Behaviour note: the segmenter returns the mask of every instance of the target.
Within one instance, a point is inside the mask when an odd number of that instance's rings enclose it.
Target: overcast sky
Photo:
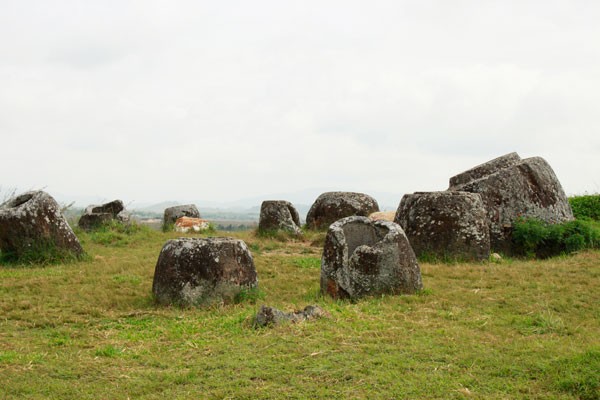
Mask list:
[[[94,1],[0,0],[0,187],[22,189],[45,188],[48,192],[134,201],[203,199],[221,201],[317,188],[366,192],[401,193],[447,189],[449,176],[514,150],[523,157],[542,156],[551,164],[569,195],[600,190],[600,1],[345,1]]]

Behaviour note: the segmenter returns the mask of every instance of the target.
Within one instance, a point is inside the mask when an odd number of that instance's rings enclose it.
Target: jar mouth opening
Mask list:
[[[6,204],[6,208],[15,208],[20,206],[30,201],[34,196],[34,194],[30,194],[29,193],[18,196]]]

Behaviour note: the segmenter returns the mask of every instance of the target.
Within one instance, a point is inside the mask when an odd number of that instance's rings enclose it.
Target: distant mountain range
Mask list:
[[[203,199],[190,201],[176,200],[178,201],[166,201],[158,203],[150,203],[136,202],[131,208],[138,209],[161,208],[163,209],[174,205],[189,204],[195,204],[200,208],[240,210],[246,210],[255,208],[259,211],[261,203],[265,200],[286,200],[292,202],[297,208],[303,205],[311,205],[322,192],[333,191],[320,188],[314,188],[295,192],[279,193],[250,197],[227,201],[216,201]],[[375,198],[378,202],[382,211],[386,210],[389,211],[396,210],[403,194],[399,193],[373,192],[366,192],[370,195]]]
[[[331,190],[316,188],[294,192],[270,194],[263,196],[257,196],[222,202],[207,200],[174,200],[162,201],[157,203],[132,201],[128,204],[127,199],[122,199],[125,203],[128,210],[134,213],[162,215],[165,209],[169,207],[186,204],[195,204],[204,218],[211,219],[227,219],[258,220],[261,205],[264,200],[286,200],[292,202],[304,221],[311,205],[321,193]],[[91,204],[99,204],[113,200],[96,196],[76,196],[51,193],[59,203],[66,204],[74,203],[75,208],[84,208]],[[377,192],[367,193],[377,200],[382,211],[395,211],[403,194]]]

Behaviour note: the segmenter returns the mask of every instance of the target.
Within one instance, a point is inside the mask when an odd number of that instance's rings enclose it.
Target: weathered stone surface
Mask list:
[[[98,227],[107,222],[114,220],[114,216],[110,213],[95,213],[91,214],[84,213],[80,218],[78,222],[78,226],[82,229],[88,231]]]
[[[115,200],[101,205],[90,205],[85,209],[84,213],[80,218],[77,225],[82,229],[88,231],[96,228],[109,221],[116,220],[127,224],[130,220],[130,215],[125,209],[123,201],[119,200]]]
[[[480,195],[475,193],[444,191],[446,192],[419,192],[403,196],[396,214],[395,222],[401,225],[418,257],[426,255],[442,258],[481,260],[488,259],[490,252],[489,224],[485,207]]]
[[[400,225],[385,221],[373,221],[366,217],[355,216],[342,219],[330,225],[325,241],[321,269],[321,292],[326,293],[335,298],[347,298],[356,299],[368,295],[414,293],[422,288],[422,283],[420,269],[413,251],[407,238]]]
[[[131,222],[131,214],[126,210],[122,210],[124,211],[119,212],[116,217],[116,220],[119,221],[124,224],[127,224]]]
[[[17,258],[31,249],[43,245],[54,246],[59,249],[64,250],[76,256],[83,255],[83,250],[77,238],[61,213],[59,205],[50,195],[42,191],[31,191],[15,197],[0,205],[0,249],[5,252],[14,254]]]
[[[238,239],[222,237],[218,238],[181,238],[167,241],[160,254],[156,265],[152,290],[157,301],[162,304],[192,305],[199,306],[215,304],[225,304],[233,302],[240,292],[257,288],[258,280],[256,271],[251,253],[244,242]]]
[[[293,204],[287,201],[279,200],[268,200],[262,202],[260,214],[259,227],[258,226],[259,231],[272,231],[283,230],[297,235],[301,234],[299,215]]]
[[[287,313],[275,308],[263,305],[262,305],[255,318],[254,325],[257,327],[263,327],[279,325],[283,323],[297,323],[329,316],[327,312],[317,305],[310,305],[304,308],[304,310],[291,312]]]
[[[450,185],[449,190],[460,190],[459,187],[465,184],[492,174],[500,170],[516,164],[520,162],[521,158],[516,152],[512,152],[484,163],[450,178]]]
[[[85,214],[101,214],[106,213],[111,214],[116,219],[118,214],[125,210],[124,204],[122,200],[113,200],[113,201],[100,205],[90,205],[86,207]]]
[[[326,228],[332,223],[342,218],[350,216],[368,216],[373,213],[379,211],[379,207],[377,201],[367,194],[351,192],[327,192],[320,195],[312,205],[307,215],[307,226],[311,229],[317,229]]]
[[[166,225],[175,224],[176,220],[182,217],[200,218],[200,214],[198,208],[193,204],[189,204],[187,205],[183,205],[166,208],[164,211],[163,223]]]
[[[481,194],[490,222],[490,237],[492,249],[509,254],[512,252],[511,239],[512,225],[519,217],[534,218],[550,223],[559,223],[568,221],[573,219],[573,214],[563,189],[551,167],[545,160],[539,157],[534,157],[525,159],[459,186],[455,186],[451,189]]]

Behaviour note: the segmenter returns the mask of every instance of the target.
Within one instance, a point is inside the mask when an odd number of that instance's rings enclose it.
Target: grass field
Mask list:
[[[166,239],[182,235],[142,230],[128,236],[78,234],[89,256],[82,262],[41,267],[12,265],[0,267],[0,398],[114,399],[241,398],[346,398],[391,399],[398,398],[565,399],[600,399],[600,252],[594,251],[540,261],[503,260],[499,263],[451,264],[420,264],[425,288],[419,295],[369,298],[355,303],[332,300],[318,296],[321,253],[317,233],[303,241],[287,242],[257,237],[251,232],[233,234],[245,240],[252,250],[264,298],[253,304],[246,303],[211,309],[182,309],[155,306],[150,292],[156,259]],[[266,329],[253,329],[251,320],[262,303],[288,311],[317,303],[331,314],[327,319]]]

